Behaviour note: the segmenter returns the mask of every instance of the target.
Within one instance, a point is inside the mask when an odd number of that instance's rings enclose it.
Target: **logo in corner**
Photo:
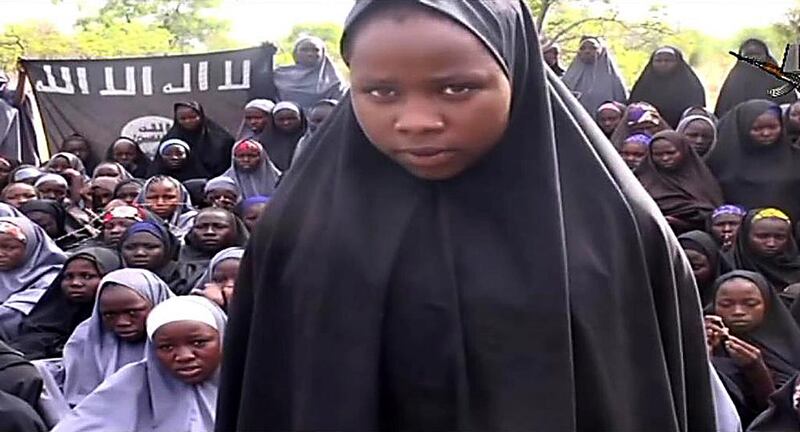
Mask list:
[[[768,90],[768,95],[773,98],[777,98],[786,95],[800,87],[800,55],[799,50],[800,44],[786,44],[786,46],[781,67],[769,61],[762,61],[754,58],[743,56],[730,50],[729,53],[739,60],[747,63],[780,80],[786,83],[781,86]]]

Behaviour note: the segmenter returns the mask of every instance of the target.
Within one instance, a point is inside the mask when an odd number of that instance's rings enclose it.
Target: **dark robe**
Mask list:
[[[782,136],[777,142],[767,146],[760,145],[752,141],[749,131],[756,118],[768,110],[774,110],[776,115],[780,115],[780,108],[768,100],[752,100],[739,105],[731,110],[720,120],[718,128],[718,144],[705,156],[705,161],[718,180],[726,202],[743,206],[747,209],[769,207],[775,207],[784,211],[794,220],[800,220],[800,151],[790,146],[786,137]]]
[[[659,75],[653,68],[653,62],[656,51],[652,54],[648,63],[631,90],[629,102],[645,101],[656,107],[663,118],[673,129],[677,127],[683,113],[688,107],[705,105],[705,89],[690,65],[684,60],[682,52],[674,47],[667,47],[674,50],[677,61],[675,68],[668,75]]]
[[[319,142],[276,192],[243,257],[226,338],[215,430],[353,430],[565,431],[570,430],[715,430],[715,418],[699,304],[692,276],[665,221],[589,115],[554,74],[545,70],[531,14],[523,2],[415,2],[449,17],[480,38],[512,79],[513,109],[505,138],[477,164],[455,178],[431,182],[416,178],[377,150],[358,125],[349,95],[317,134]],[[366,10],[392,3],[374,0],[357,2],[347,22],[343,44]]]
[[[705,256],[708,260],[713,275],[709,284],[702,286],[698,283],[698,291],[701,299],[701,303],[704,307],[712,302],[711,291],[712,285],[719,275],[723,274],[731,270],[726,261],[722,259],[719,248],[714,239],[708,233],[698,230],[694,230],[682,234],[677,238],[683,248],[695,251]]]
[[[229,167],[231,150],[234,143],[234,138],[230,133],[213,121],[206,117],[202,106],[196,102],[179,102],[174,105],[174,111],[176,115],[178,107],[187,107],[196,111],[201,116],[201,125],[198,131],[189,131],[182,128],[175,115],[173,126],[162,139],[162,142],[175,138],[185,141],[191,149],[187,166],[195,167],[195,160],[199,161],[199,166],[212,178],[220,175]],[[162,165],[161,156],[157,151],[153,163],[158,166]]]
[[[92,315],[93,301],[85,303],[74,303],[64,295],[61,285],[64,276],[64,272],[71,261],[80,258],[94,263],[101,277],[110,272],[121,268],[121,260],[116,251],[101,247],[92,247],[79,250],[66,261],[61,272],[34,307],[29,315],[24,318],[21,327],[20,334],[13,340],[9,342],[11,346],[20,351],[29,359],[37,359],[61,357],[64,344],[77,326]]]
[[[195,230],[191,230],[184,238],[184,244],[181,246],[179,256],[177,261],[184,269],[189,290],[195,286],[207,269],[211,260],[217,253],[226,248],[231,247],[245,247],[249,238],[249,234],[247,228],[239,217],[231,213],[231,216],[234,221],[236,234],[236,238],[233,244],[226,245],[217,250],[209,251],[204,249],[199,245],[200,241]],[[215,211],[220,209],[214,208]],[[202,214],[202,210],[198,215]]]
[[[287,133],[281,130],[274,124],[259,135],[254,137],[264,148],[270,160],[280,171],[285,171],[289,169],[299,140],[304,136],[308,127],[308,123],[306,113],[301,109],[300,111],[301,125],[298,130],[292,133]],[[230,162],[230,153],[227,158]]]
[[[770,396],[770,407],[760,415],[751,425],[747,430],[749,432],[783,432],[800,430],[800,415],[794,405],[793,399],[798,381],[798,377],[794,377],[776,392]]]
[[[744,278],[754,283],[762,293],[766,307],[764,319],[758,327],[746,334],[736,336],[755,346],[761,351],[762,357],[772,376],[776,389],[783,385],[800,370],[800,330],[789,311],[784,305],[778,294],[761,274],[746,270],[735,270],[724,275],[717,279],[712,290],[712,297],[716,299],[716,293],[724,282],[733,278]],[[720,352],[721,357],[730,358],[723,348]],[[709,312],[715,314],[714,303],[712,303]],[[720,373],[732,376],[722,369],[716,368]]]
[[[716,207],[722,204],[722,194],[714,177],[703,161],[693,149],[684,135],[675,131],[661,131],[654,136],[648,148],[648,155],[635,172],[642,184],[655,201],[664,215],[678,219],[686,225],[675,233],[704,229],[708,218]],[[680,166],[668,171],[658,167],[653,159],[652,153],[654,145],[660,140],[668,140],[685,156]]]
[[[48,430],[39,414],[29,405],[19,398],[6,392],[0,391],[0,429],[4,432],[44,432]]]
[[[733,251],[734,264],[737,269],[748,270],[761,273],[777,291],[781,292],[789,285],[800,282],[800,255],[797,244],[792,233],[793,229],[789,228],[790,238],[787,244],[787,249],[779,255],[771,257],[763,257],[756,254],[750,247],[749,237],[754,218],[760,209],[753,209],[743,218]]]
[[[10,394],[21,399],[29,405],[36,408],[38,405],[43,385],[42,379],[34,366],[24,358],[22,354],[9,346],[4,342],[0,340],[0,391]]]
[[[53,200],[45,199],[36,199],[25,203],[20,207],[20,211],[27,216],[30,212],[40,212],[48,214],[52,216],[56,222],[58,233],[53,239],[56,243],[63,251],[67,251],[76,247],[89,236],[86,233],[76,232],[82,228],[72,217],[68,228],[67,223],[68,216],[62,204]]]
[[[192,269],[176,261],[180,252],[180,242],[170,231],[166,225],[156,220],[157,216],[153,215],[153,220],[138,222],[130,227],[120,241],[119,245],[120,251],[126,238],[138,232],[145,232],[150,234],[161,242],[165,251],[163,260],[155,269],[149,269],[165,282],[173,293],[180,295],[188,294],[194,286],[192,276],[194,273]]]
[[[738,104],[753,99],[769,99],[768,90],[780,87],[786,83],[743,61],[737,61],[733,68],[731,69],[721,87],[717,100],[715,111],[716,116],[721,118]],[[762,45],[770,62],[774,64],[780,65],[771,54],[768,47],[763,41],[756,39],[749,39],[740,44],[739,54],[742,54],[743,49],[746,45],[754,43]],[[789,94],[771,100],[778,104],[794,102],[797,98],[796,92],[792,90]]]
[[[138,179],[142,179],[148,177],[148,170],[151,163],[150,159],[147,156],[136,141],[128,137],[123,137],[121,136],[114,140],[108,148],[105,156],[105,160],[111,162],[116,162],[113,155],[114,143],[120,140],[124,140],[132,144],[136,150],[136,156],[129,166],[123,167],[128,170],[132,176]]]

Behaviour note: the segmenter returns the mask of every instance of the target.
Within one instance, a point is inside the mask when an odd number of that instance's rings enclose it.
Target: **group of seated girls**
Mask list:
[[[68,136],[61,150],[40,167],[20,165],[0,175],[0,402],[0,430],[118,430],[205,431],[213,429],[221,349],[228,305],[234,292],[239,263],[248,239],[280,181],[314,144],[311,135],[337,103],[325,99],[310,108],[308,115],[297,104],[256,99],[246,104],[238,140],[206,117],[201,106],[195,102],[176,103],[174,124],[151,159],[132,139],[121,137],[109,145],[104,162],[94,160],[87,140],[79,135]]]

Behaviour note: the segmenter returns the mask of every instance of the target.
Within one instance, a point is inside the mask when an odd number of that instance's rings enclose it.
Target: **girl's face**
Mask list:
[[[23,204],[29,201],[37,199],[36,189],[32,186],[24,183],[15,183],[6,187],[3,194],[3,201],[16,208],[18,208]]]
[[[676,145],[666,139],[656,139],[651,144],[651,148],[652,160],[658,168],[669,171],[674,170],[680,167],[686,156],[678,149]]]
[[[104,222],[103,229],[103,240],[106,245],[116,248],[118,245],[122,237],[129,227],[136,223],[135,220],[127,218],[114,218]]]
[[[113,191],[100,187],[91,187],[92,205],[95,210],[102,210],[107,204],[113,200]]]
[[[166,250],[164,244],[157,238],[151,234],[146,232],[138,232],[128,237],[123,243],[121,249],[121,253],[126,266],[133,268],[141,268],[153,271],[157,271],[163,264],[166,260]]]
[[[192,231],[194,235],[200,243],[200,248],[208,252],[217,252],[227,247],[233,246],[237,235],[233,217],[230,213],[222,211],[218,209],[203,210],[196,218]]]
[[[5,185],[7,182],[10,174],[13,169],[10,162],[0,157],[0,186]]]
[[[656,55],[653,60],[653,71],[660,75],[666,75],[672,72],[677,66],[678,61],[676,56],[674,54],[663,52]]]
[[[187,159],[188,155],[185,149],[180,146],[174,145],[166,148],[163,155],[164,160],[167,167],[172,170],[180,170],[184,166]]]
[[[758,116],[752,125],[749,133],[752,140],[757,144],[765,146],[770,145],[778,141],[782,129],[780,119],[777,114],[770,110]]]
[[[606,134],[611,134],[618,125],[622,119],[622,113],[615,111],[611,109],[604,109],[598,112],[598,124],[603,132]]]
[[[191,131],[195,131],[199,130],[202,124],[202,117],[199,112],[189,107],[185,106],[179,106],[176,110],[175,114],[178,122],[181,127],[186,130]]]
[[[235,285],[238,274],[240,263],[240,259],[236,258],[230,258],[220,262],[215,266],[211,281],[218,284],[224,288],[230,288],[231,292],[226,293],[226,297],[229,298],[235,288]]]
[[[372,144],[414,176],[429,180],[442,180],[457,176],[477,162],[498,144],[508,126],[511,100],[511,85],[503,70],[478,38],[457,24],[424,12],[410,11],[411,17],[405,21],[379,15],[364,23],[349,44],[353,106],[357,119]]]
[[[695,250],[689,249],[684,249],[684,250],[689,261],[696,281],[698,285],[705,286],[711,283],[714,275],[709,260],[707,256]]]
[[[113,160],[128,168],[135,161],[137,154],[136,146],[127,140],[117,140],[114,144],[112,154]]]
[[[304,41],[297,46],[294,55],[296,64],[308,67],[313,67],[319,64],[322,59],[323,54],[322,49],[312,42],[310,41]]]
[[[121,177],[121,173],[115,165],[107,163],[99,164],[94,175],[96,177],[104,177],[119,178]]]
[[[67,170],[72,168],[68,159],[61,156],[57,156],[50,161],[47,166],[47,170],[50,172],[59,174]]]
[[[145,194],[145,206],[163,219],[167,219],[173,215],[175,211],[180,205],[180,194],[177,186],[168,181],[159,181],[151,184]]]
[[[284,109],[274,113],[274,122],[277,128],[286,133],[292,133],[298,131],[302,124],[301,116],[296,112],[288,109]]]
[[[711,233],[722,246],[723,250],[727,250],[734,244],[740,227],[742,222],[742,216],[731,214],[722,214],[713,219],[711,225]]]
[[[762,257],[773,257],[782,253],[787,250],[791,236],[791,225],[785,221],[777,218],[765,218],[752,223],[748,239],[750,247],[754,253]]]
[[[766,310],[765,300],[760,290],[752,281],[742,278],[734,278],[723,283],[718,289],[714,304],[715,313],[723,319],[725,324],[735,334],[745,334],[757,328],[763,321]]]
[[[333,111],[334,107],[330,105],[326,104],[315,107],[310,113],[308,119],[308,127],[311,133],[314,133]]]
[[[796,102],[790,106],[789,113],[789,120],[793,125],[796,129],[800,129],[800,103]]]
[[[630,126],[629,131],[630,134],[646,134],[652,136],[664,128],[659,128],[659,125],[649,121],[644,121]]]
[[[25,259],[26,245],[21,241],[13,236],[4,233],[0,233],[0,271],[9,271],[17,269],[23,264]]]
[[[65,141],[62,151],[76,155],[81,161],[85,161],[89,158],[90,150],[88,144],[85,140],[81,139],[72,139],[66,142]]]
[[[101,277],[100,271],[92,261],[82,258],[76,258],[69,262],[64,270],[61,285],[62,291],[69,301],[76,303],[88,303],[93,302]]]
[[[257,169],[262,162],[262,153],[255,148],[245,147],[246,148],[237,149],[234,153],[234,158],[237,168],[245,172],[251,172]]]
[[[236,193],[226,190],[217,189],[209,191],[206,196],[206,201],[212,204],[212,206],[224,209],[230,211],[232,211],[236,204],[237,198]]]
[[[259,219],[264,212],[267,206],[267,203],[260,203],[249,206],[242,214],[244,223],[250,232],[254,232],[254,230]]]
[[[156,356],[163,366],[184,383],[192,385],[204,382],[214,374],[220,365],[222,347],[218,331],[206,324],[195,321],[176,321],[164,325],[158,328],[153,335]]]
[[[105,328],[114,332],[119,339],[128,342],[136,342],[144,339],[146,318],[153,306],[149,301],[132,289],[122,285],[110,283],[102,289],[99,300],[99,308]]]
[[[257,133],[262,133],[267,127],[268,129],[271,120],[270,115],[263,111],[257,108],[246,108],[245,111],[245,121],[249,128],[253,131]]]
[[[124,201],[130,205],[134,204],[141,190],[141,186],[135,183],[127,183],[119,188],[116,192],[115,198],[120,199]]]
[[[623,159],[631,170],[635,170],[647,156],[647,146],[640,142],[626,141],[623,144],[620,150],[620,154]]]
[[[60,202],[66,198],[67,194],[67,188],[62,184],[54,182],[43,182],[36,188],[40,197],[44,199],[49,199],[54,200]]]
[[[33,222],[40,226],[48,235],[52,239],[56,239],[60,234],[58,225],[55,217],[51,214],[39,211],[30,211],[26,216]]]
[[[591,41],[586,41],[581,44],[579,48],[578,57],[583,63],[588,64],[593,64],[596,60],[599,54],[599,48],[595,42]]]
[[[687,124],[682,134],[689,140],[690,144],[698,155],[702,157],[709,151],[714,138],[714,130],[711,124],[705,121],[699,120],[693,120]]]

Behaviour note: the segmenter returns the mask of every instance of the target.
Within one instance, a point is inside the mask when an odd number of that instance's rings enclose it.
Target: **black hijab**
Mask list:
[[[775,207],[786,211],[794,221],[800,219],[800,151],[792,148],[784,134],[777,142],[768,146],[759,145],[753,141],[749,134],[750,129],[758,116],[772,109],[780,118],[780,108],[772,102],[764,100],[753,100],[742,103],[731,110],[719,121],[718,132],[718,143],[706,156],[705,161],[718,180],[726,202],[739,204],[747,208]]]
[[[76,259],[82,259],[92,262],[98,270],[101,278],[108,273],[122,267],[121,259],[116,251],[101,247],[90,247],[78,251],[69,257],[62,268],[61,272],[22,323],[20,334],[15,340],[10,341],[10,345],[24,353],[27,359],[35,359],[60,357],[64,344],[77,326],[91,315],[94,303],[90,302],[81,304],[72,302],[64,295],[61,285],[67,266]]]
[[[705,227],[707,219],[714,209],[722,204],[722,194],[715,179],[703,161],[689,144],[685,136],[678,132],[669,130],[657,133],[653,138],[648,148],[648,155],[636,171],[637,176],[642,184],[658,205],[663,214],[681,220],[688,228],[681,231],[701,230]],[[653,147],[659,140],[666,140],[672,143],[684,156],[680,166],[670,171],[658,167],[653,159]]]
[[[761,274],[745,270],[735,270],[719,277],[712,288],[712,298],[716,299],[717,292],[724,283],[735,278],[747,279],[756,285],[764,298],[766,309],[763,321],[759,326],[746,335],[737,335],[742,339],[751,344],[755,345],[761,351],[763,360],[771,372],[776,388],[781,386],[800,370],[800,329],[776,292],[765,278]],[[709,311],[715,314],[715,304],[713,300]],[[719,372],[729,375],[725,368],[718,368]],[[723,357],[727,359],[727,354],[720,352]]]
[[[148,176],[148,169],[151,162],[145,153],[141,149],[138,143],[134,139],[124,136],[120,136],[113,141],[106,151],[105,160],[111,162],[117,162],[114,158],[114,151],[115,143],[119,141],[124,141],[134,145],[136,155],[130,166],[124,166],[124,168],[128,170],[133,177],[140,179],[144,178]]]
[[[798,382],[798,375],[789,380],[777,391],[769,397],[770,407],[755,419],[747,430],[749,432],[778,432],[795,431],[800,430],[800,419],[798,411],[794,406],[794,396]]]
[[[307,115],[299,105],[293,102],[283,101],[275,106],[280,109],[281,105],[290,104],[294,105],[299,113],[301,121],[301,125],[296,131],[289,133],[282,131],[274,122],[274,114],[278,111],[274,110],[271,118],[273,122],[272,127],[266,129],[256,138],[263,146],[269,158],[280,171],[285,171],[289,169],[299,140],[305,135],[308,127]],[[230,153],[228,157],[230,161]]]
[[[189,159],[197,159],[211,177],[219,176],[229,167],[231,150],[234,143],[234,137],[227,131],[205,115],[203,107],[197,102],[192,101],[188,102],[179,102],[174,105],[174,122],[172,127],[162,139],[162,142],[175,138],[185,141],[191,148]],[[201,119],[201,127],[196,131],[190,131],[183,128],[178,121],[177,116],[178,107],[187,107],[197,112]],[[153,163],[160,163],[161,155],[157,151]],[[187,161],[187,165],[191,165],[191,161]]]
[[[765,217],[759,214],[763,209],[755,209],[748,212],[744,218],[737,237],[735,246],[733,250],[734,262],[737,269],[754,271],[762,274],[778,292],[783,291],[787,286],[800,281],[800,255],[798,251],[798,247],[793,235],[793,228],[788,220],[790,237],[788,243],[788,249],[778,256],[767,258],[759,256],[751,250],[749,239],[751,229],[755,219]]]
[[[695,230],[681,234],[678,238],[679,243],[683,248],[695,251],[703,255],[707,258],[712,274],[711,282],[705,285],[700,286],[700,281],[696,280],[699,294],[701,299],[701,304],[705,306],[712,302],[711,290],[713,283],[720,275],[729,271],[727,264],[722,258],[718,246],[710,234],[699,230]]]
[[[40,212],[45,213],[53,217],[56,222],[58,233],[53,239],[62,250],[66,251],[77,246],[86,238],[85,234],[80,232],[82,226],[72,223],[68,223],[69,216],[62,204],[54,200],[46,199],[37,199],[27,202],[20,206],[20,211],[27,216],[32,212]]]
[[[151,235],[161,242],[165,251],[164,258],[159,267],[152,271],[164,281],[169,286],[171,291],[177,295],[184,295],[189,293],[194,285],[190,277],[191,270],[180,264],[176,261],[181,247],[178,239],[168,230],[164,224],[151,220],[147,220],[133,224],[130,226],[119,242],[119,246],[120,254],[122,252],[123,244],[127,238],[136,233],[145,232]]]
[[[740,103],[753,99],[768,99],[768,89],[780,87],[785,83],[753,66],[742,61],[737,61],[728,74],[722,86],[716,103],[715,114],[720,118]],[[761,46],[767,54],[768,61],[774,64],[779,64],[770,52],[769,47],[762,41],[758,39],[748,39],[741,44],[738,51],[740,56],[747,45],[756,44]],[[796,92],[792,91],[788,94],[772,100],[778,104],[791,103],[797,100]]]
[[[242,262],[226,338],[215,430],[645,430],[657,424],[666,430],[715,430],[714,413],[699,306],[691,274],[657,209],[588,114],[554,74],[545,70],[531,14],[522,1],[404,2],[358,1],[347,21],[343,45],[363,15],[392,4],[410,4],[450,18],[478,37],[507,71],[513,87],[511,119],[504,139],[475,166],[454,179],[435,182],[417,179],[377,150],[359,127],[349,95],[311,140],[321,140],[284,180],[261,219]]]
[[[672,128],[676,128],[683,112],[690,106],[705,106],[705,91],[702,84],[689,64],[684,60],[682,52],[678,48],[667,46],[653,52],[648,63],[631,90],[629,101],[634,102],[645,101],[656,107],[661,115]],[[668,75],[660,75],[653,69],[653,62],[656,55],[663,52],[672,53],[677,61],[674,69]]]

